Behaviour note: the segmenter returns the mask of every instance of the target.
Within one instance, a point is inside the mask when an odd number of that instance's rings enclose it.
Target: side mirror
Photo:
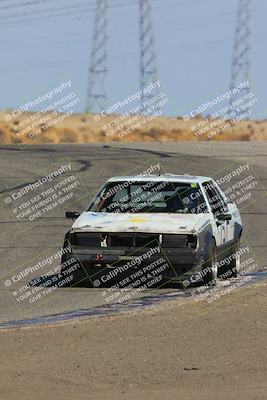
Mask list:
[[[224,221],[228,221],[232,220],[232,215],[230,214],[220,214],[216,216],[217,221],[224,222]]]
[[[68,213],[67,211],[65,215],[67,219],[69,219],[76,220],[80,215],[80,213],[78,212],[73,212],[69,211]]]
[[[226,198],[226,204],[234,204],[232,200],[230,198]]]

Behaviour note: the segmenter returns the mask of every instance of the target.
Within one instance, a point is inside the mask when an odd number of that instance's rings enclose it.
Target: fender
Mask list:
[[[243,228],[241,224],[237,222],[235,222],[234,231],[234,239],[235,241],[240,238],[241,238],[242,234]]]
[[[213,235],[212,225],[210,224],[208,224],[204,229],[203,231],[199,233],[199,246],[203,251],[203,255],[205,261],[209,256],[209,250],[212,240],[216,240],[215,239]]]
[[[65,249],[68,245],[69,247],[69,239],[70,231],[68,231],[65,235],[62,249]],[[66,254],[68,253],[63,253],[61,259],[61,264],[63,264],[67,259]]]

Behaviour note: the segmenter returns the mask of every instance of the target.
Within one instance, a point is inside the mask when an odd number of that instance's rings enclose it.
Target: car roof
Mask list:
[[[187,183],[203,183],[212,180],[212,178],[211,177],[201,176],[183,175],[168,174],[164,173],[166,174],[156,175],[152,175],[144,176],[146,175],[126,176],[116,176],[109,179],[108,182],[135,181],[133,182],[146,181],[159,181],[159,182],[163,181]]]

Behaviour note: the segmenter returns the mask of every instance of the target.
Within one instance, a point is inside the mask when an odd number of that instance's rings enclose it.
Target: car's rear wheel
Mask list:
[[[217,257],[216,244],[214,239],[212,239],[212,240],[209,247],[207,257],[202,267],[202,278],[205,284],[212,286],[216,285],[217,281],[218,270],[217,261]]]
[[[230,261],[228,265],[225,265],[220,268],[220,272],[219,273],[220,275],[223,279],[236,278],[240,269],[241,261],[241,257],[239,252],[240,248],[240,239],[239,239],[234,247],[234,251],[233,252],[229,257]]]

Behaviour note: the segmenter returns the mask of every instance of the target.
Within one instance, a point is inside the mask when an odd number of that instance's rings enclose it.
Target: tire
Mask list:
[[[229,265],[222,266],[220,269],[220,275],[224,280],[231,278],[237,278],[239,270],[240,270],[241,258],[239,253],[238,253],[240,249],[240,240],[239,238],[234,248],[234,252],[228,257],[234,256],[236,257],[232,258],[229,264]]]
[[[80,270],[74,273],[74,278],[70,286],[71,287],[82,287],[93,288],[94,286],[89,278],[87,280],[85,277],[83,271],[83,267],[84,266],[80,265]],[[62,273],[69,267],[64,267],[64,263],[69,260],[68,254],[67,253],[63,253],[61,259],[61,273]],[[70,244],[69,239],[69,235],[70,231],[68,231],[65,236],[62,249],[66,249]]]
[[[217,261],[217,254],[215,241],[213,238],[212,240],[209,247],[207,255],[207,258],[202,267],[202,278],[204,282],[204,284],[211,286],[212,286],[216,285],[217,281],[218,270]]]
[[[62,250],[64,250],[69,246],[69,242],[68,240],[70,231],[68,231],[65,236],[63,244]],[[61,259],[61,265],[64,264],[65,260],[66,262],[68,258],[67,259],[66,253],[63,253]]]

